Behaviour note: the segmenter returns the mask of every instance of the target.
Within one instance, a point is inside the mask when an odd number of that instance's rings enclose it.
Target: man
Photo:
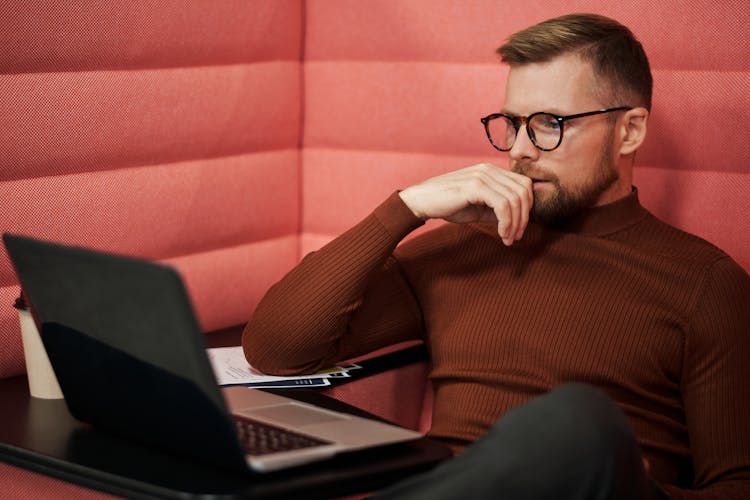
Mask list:
[[[730,257],[708,243],[658,221],[640,205],[632,181],[634,157],[645,138],[651,104],[652,75],[642,46],[625,26],[599,15],[571,15],[547,21],[513,35],[498,51],[510,68],[503,109],[482,119],[492,146],[509,154],[509,170],[484,163],[437,177],[393,194],[359,224],[310,256],[267,293],[242,336],[246,355],[253,366],[272,373],[309,372],[398,341],[423,338],[431,355],[431,378],[435,392],[431,436],[450,444],[460,455],[431,472],[382,493],[387,498],[634,498],[745,499],[750,497],[750,278]],[[399,242],[426,219],[454,221],[398,246]]]

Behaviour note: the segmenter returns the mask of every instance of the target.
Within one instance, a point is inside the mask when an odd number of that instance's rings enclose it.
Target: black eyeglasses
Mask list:
[[[488,138],[493,147],[501,151],[506,152],[510,150],[514,144],[521,125],[526,125],[526,131],[533,145],[543,151],[551,151],[555,149],[561,144],[563,136],[564,122],[570,120],[600,114],[633,109],[630,107],[621,106],[565,116],[560,116],[545,112],[539,112],[526,116],[515,116],[498,113],[491,114],[481,119]]]

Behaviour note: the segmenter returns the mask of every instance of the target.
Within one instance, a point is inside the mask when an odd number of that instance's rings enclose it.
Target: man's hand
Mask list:
[[[483,221],[496,221],[498,225],[498,232],[504,244],[509,246],[515,241],[520,240],[528,224],[530,210],[533,204],[533,191],[531,178],[486,163],[473,166],[429,179],[400,192],[400,197],[416,216],[424,220],[438,218],[457,223],[465,223]]]

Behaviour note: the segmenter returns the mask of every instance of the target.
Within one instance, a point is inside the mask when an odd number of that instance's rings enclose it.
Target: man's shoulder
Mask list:
[[[643,222],[633,229],[641,243],[650,247],[655,253],[691,264],[709,265],[717,261],[731,258],[726,252],[711,242],[697,235],[677,227],[657,217],[649,212]]]

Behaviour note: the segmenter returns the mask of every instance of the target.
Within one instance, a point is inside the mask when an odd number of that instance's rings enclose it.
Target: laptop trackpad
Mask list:
[[[279,405],[252,409],[248,409],[236,411],[235,413],[252,417],[254,416],[267,421],[290,426],[297,427],[343,420],[348,420],[347,416],[332,413],[327,411],[295,403],[288,403]]]

